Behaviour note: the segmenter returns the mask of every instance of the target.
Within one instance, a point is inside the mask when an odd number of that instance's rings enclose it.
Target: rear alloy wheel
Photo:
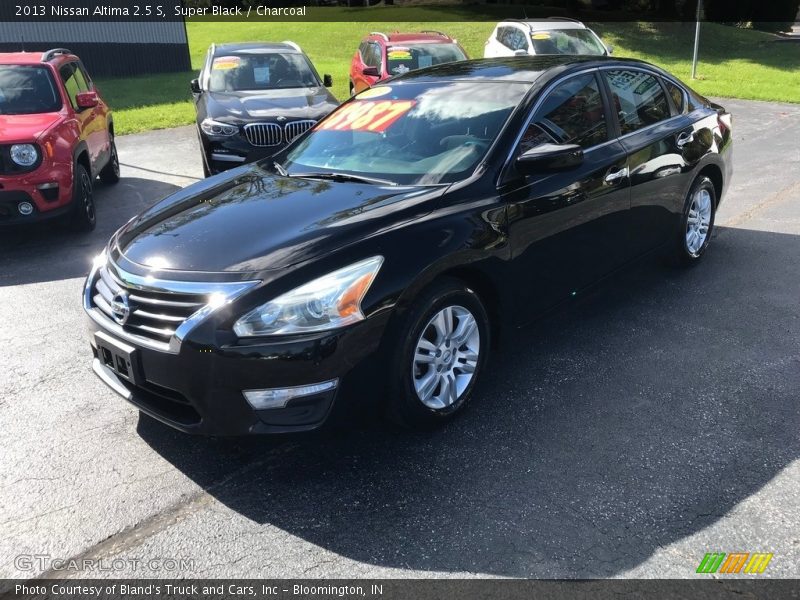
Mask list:
[[[714,225],[716,204],[717,204],[716,191],[712,181],[707,177],[701,176],[694,183],[686,199],[678,236],[673,253],[673,262],[682,265],[690,265],[696,263],[704,254],[711,240]]]
[[[390,392],[388,414],[393,421],[412,428],[426,428],[440,424],[450,419],[463,408],[469,399],[486,361],[490,345],[490,328],[487,313],[479,297],[459,280],[449,278],[436,283],[422,294],[398,328],[397,333],[402,343],[396,344],[391,361]]]
[[[96,215],[93,194],[92,181],[86,168],[80,164],[75,164],[74,173],[71,226],[75,231],[86,232],[94,230],[96,223]]]
[[[120,166],[116,147],[114,139],[112,135],[111,140],[110,157],[108,162],[102,170],[99,175],[101,181],[106,184],[116,184],[120,179]]]

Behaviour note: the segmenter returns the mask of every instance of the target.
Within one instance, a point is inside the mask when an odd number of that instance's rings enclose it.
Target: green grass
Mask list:
[[[615,56],[639,58],[663,67],[688,83],[703,95],[800,103],[800,43],[774,42],[774,35],[713,24],[703,24],[698,79],[692,82],[690,78],[694,25],[681,23],[602,23],[591,25],[606,41],[615,47]],[[273,23],[267,22],[192,22],[188,24],[192,67],[198,71],[209,44],[237,41],[273,41],[292,40],[301,45],[321,74],[330,73],[334,80],[333,94],[342,101],[348,96],[348,74],[351,57],[364,34],[370,31],[417,30],[431,28],[447,32],[461,43],[471,57],[482,57],[484,44],[495,22],[443,22],[435,20],[437,13],[430,11],[430,23],[410,22],[332,22],[322,23],[300,22]],[[98,79],[98,85],[114,110],[117,134],[122,134],[192,123],[195,117],[187,84],[196,72],[167,74],[125,79]]]

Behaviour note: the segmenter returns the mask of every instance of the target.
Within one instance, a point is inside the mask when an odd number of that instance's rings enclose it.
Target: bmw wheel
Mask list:
[[[406,316],[398,331],[401,343],[397,345],[391,362],[392,368],[388,414],[391,419],[405,426],[424,428],[434,426],[450,419],[463,408],[469,399],[484,367],[490,349],[490,326],[486,310],[475,292],[456,279],[449,279],[439,282],[424,292]]]

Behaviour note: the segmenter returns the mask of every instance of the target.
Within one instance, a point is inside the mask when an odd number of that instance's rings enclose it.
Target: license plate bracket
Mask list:
[[[119,377],[135,385],[141,381],[142,377],[139,361],[138,350],[134,347],[119,341],[102,332],[95,332],[95,342],[98,354],[98,358],[103,365],[111,370]]]

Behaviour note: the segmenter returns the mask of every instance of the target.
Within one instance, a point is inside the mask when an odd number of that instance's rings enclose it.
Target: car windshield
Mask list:
[[[468,58],[457,44],[451,43],[442,44],[438,43],[426,43],[424,44],[407,44],[400,46],[391,46],[387,48],[387,71],[392,75],[401,75],[409,71],[438,64],[463,60]]]
[[[283,166],[290,176],[312,173],[334,173],[382,179],[397,184],[437,184],[457,181],[469,175],[483,158],[515,108],[529,89],[529,84],[480,81],[406,83],[380,86],[363,92],[321,121],[310,134],[289,151]]]
[[[62,105],[61,98],[53,82],[50,72],[46,67],[32,66],[0,65],[0,114],[30,114],[52,112],[58,111]]]
[[[231,92],[310,87],[320,86],[319,81],[304,55],[296,53],[260,52],[253,51],[236,53],[228,52],[214,57],[210,68],[209,92]]]
[[[583,29],[570,29],[566,30],[557,30],[535,31],[530,34],[535,54],[595,55],[605,55],[606,49],[591,31]]]

